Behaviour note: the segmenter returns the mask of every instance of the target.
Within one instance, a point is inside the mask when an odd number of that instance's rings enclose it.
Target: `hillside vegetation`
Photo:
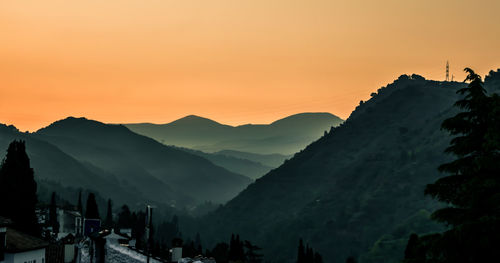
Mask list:
[[[144,194],[148,200],[165,203],[179,207],[194,205],[209,201],[217,203],[222,203],[233,197],[247,185],[252,180],[241,175],[230,172],[201,157],[170,147],[161,144],[152,139],[132,132],[122,125],[111,125],[81,118],[66,118],[36,132],[35,136],[51,143],[80,161],[89,164],[93,169],[103,171],[114,175],[121,186]]]
[[[295,260],[297,241],[302,238],[323,255],[326,262],[345,262],[347,257],[353,256],[364,262],[398,262],[403,256],[404,247],[409,234],[436,230],[439,226],[427,220],[428,211],[433,211],[440,205],[423,195],[425,185],[441,177],[436,168],[451,158],[442,152],[449,144],[450,136],[440,129],[442,121],[457,112],[452,106],[459,97],[455,92],[460,88],[465,87],[465,83],[429,81],[417,75],[403,75],[389,85],[378,90],[369,101],[360,103],[347,121],[307,147],[281,166],[265,175],[232,200],[205,219],[207,225],[200,229],[204,236],[213,238],[209,242],[218,242],[234,232],[244,236],[264,248],[265,258],[274,262],[291,262]],[[485,81],[493,84],[493,71]]]

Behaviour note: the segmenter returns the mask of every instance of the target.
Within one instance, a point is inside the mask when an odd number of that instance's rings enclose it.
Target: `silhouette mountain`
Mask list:
[[[213,153],[217,155],[222,155],[229,156],[249,160],[255,162],[260,163],[266,166],[275,168],[280,166],[285,160],[290,158],[293,155],[270,154],[260,154],[230,150],[224,150]]]
[[[321,136],[325,130],[329,130],[330,127],[339,125],[343,120],[329,113],[301,113],[279,120],[267,125],[256,125],[250,124],[238,126],[234,126],[224,125],[208,119],[191,115],[167,124],[152,124],[148,123],[132,124],[124,124],[131,130],[140,134],[148,136],[168,145],[173,145],[200,150],[207,152],[214,152],[224,150],[230,150],[263,154],[279,153],[284,155],[293,154]]]
[[[256,179],[262,176],[271,170],[280,165],[273,166],[273,167],[265,165],[260,162],[248,159],[225,154],[215,153],[207,153],[200,151],[184,148],[177,148],[192,154],[197,155],[206,159],[210,161],[214,164],[222,167],[232,172],[243,175],[252,179]]]
[[[202,226],[198,231],[213,244],[222,241],[233,233],[237,233],[263,247],[266,260],[274,262],[291,262],[295,260],[297,241],[302,238],[324,256],[325,262],[343,262],[350,256],[358,257],[363,262],[398,262],[403,258],[403,254],[410,232],[421,233],[438,230],[440,226],[430,221],[428,211],[434,211],[440,204],[423,195],[424,187],[441,176],[436,168],[451,158],[443,152],[450,142],[450,136],[440,129],[441,122],[457,112],[452,106],[458,98],[456,91],[467,85],[463,83],[431,81],[417,75],[403,75],[397,80],[373,94],[369,101],[361,103],[344,123],[308,146],[278,168],[258,179],[231,201],[203,219]]]
[[[15,140],[22,140],[26,141],[26,149],[32,166],[35,172],[35,179],[38,184],[38,194],[44,191],[47,195],[54,191],[60,193],[62,188],[69,187],[88,189],[104,193],[111,198],[125,202],[135,202],[144,198],[140,193],[132,191],[128,191],[119,186],[117,178],[112,175],[93,168],[90,164],[83,163],[62,151],[56,146],[48,142],[38,139],[32,134],[19,132],[14,126],[7,126],[0,123],[0,151],[6,151],[9,143]],[[63,196],[70,200],[76,198],[76,196]],[[4,156],[5,152],[1,154]]]
[[[163,145],[152,139],[132,132],[122,125],[110,125],[87,119],[71,117],[58,121],[36,132],[35,136],[40,139],[49,142],[83,163],[87,163],[95,169],[111,174],[117,178],[118,183],[121,187],[142,193],[149,200],[178,207],[191,206],[207,201],[222,203],[233,197],[245,187],[251,180],[246,177],[230,172],[201,157],[170,147]]]

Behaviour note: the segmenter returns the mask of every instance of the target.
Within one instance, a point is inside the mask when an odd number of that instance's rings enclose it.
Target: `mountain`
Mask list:
[[[325,130],[329,130],[333,126],[338,126],[343,120],[329,113],[301,113],[284,118],[267,125],[256,125],[250,124],[238,126],[234,126],[224,125],[208,119],[191,115],[167,124],[152,124],[148,123],[132,124],[125,124],[126,127],[137,133],[148,136],[168,145],[173,145],[200,150],[207,152],[215,152],[225,150],[230,150],[263,154],[269,154],[278,153],[286,155],[293,154],[321,136]]]
[[[177,148],[187,152],[204,158],[210,161],[214,164],[224,168],[232,172],[243,175],[252,179],[256,179],[262,176],[271,170],[279,165],[272,167],[263,164],[252,160],[224,154],[214,153],[207,153],[200,151],[190,149],[186,148]]]
[[[228,171],[203,158],[172,147],[165,146],[150,138],[136,134],[122,125],[112,125],[82,118],[69,118],[57,121],[33,134],[38,139],[51,143],[80,162],[86,164],[90,170],[110,174],[116,178],[116,184],[126,189],[143,194],[147,200],[159,203],[164,203],[181,208],[185,206],[192,206],[208,201],[216,203],[222,203],[233,197],[252,181],[248,178]]]
[[[3,159],[9,144],[14,140],[24,140],[26,143],[26,148],[30,161],[31,165],[35,172],[35,180],[37,181],[39,192],[39,198],[43,199],[49,197],[51,192],[56,191],[59,195],[65,189],[72,186],[76,189],[87,189],[98,192],[105,193],[107,197],[116,200],[120,200],[125,203],[131,203],[144,198],[140,193],[132,191],[128,191],[119,185],[117,178],[110,174],[97,170],[93,169],[87,164],[81,162],[66,153],[62,151],[56,146],[43,140],[38,139],[32,134],[19,132],[14,126],[7,126],[0,123],[0,151],[5,151],[1,155]],[[77,193],[74,192],[62,195],[65,199],[72,200],[77,198]]]
[[[431,81],[417,75],[403,75],[392,83],[374,93],[369,101],[361,103],[343,124],[333,129],[280,166],[254,182],[236,197],[225,205],[204,218],[198,231],[212,244],[226,240],[233,232],[264,248],[265,260],[272,262],[295,262],[298,239],[302,238],[320,253],[327,262],[345,262],[347,257],[353,256],[364,262],[400,262],[409,233],[431,232],[444,227],[428,220],[429,212],[442,205],[423,195],[424,187],[441,176],[436,169],[439,165],[452,159],[443,152],[451,139],[448,134],[440,129],[441,121],[457,113],[453,105],[459,97],[455,91],[467,85],[463,83]]]
[[[290,158],[293,155],[271,154],[258,154],[254,153],[244,152],[229,150],[224,150],[213,153],[219,155],[229,156],[242,159],[249,160],[255,162],[260,163],[266,166],[275,168],[280,166],[285,160]]]

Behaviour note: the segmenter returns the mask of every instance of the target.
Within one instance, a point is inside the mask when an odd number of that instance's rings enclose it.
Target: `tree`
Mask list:
[[[146,215],[143,210],[136,213],[134,211],[131,216],[132,228],[132,237],[136,239],[136,248],[141,249],[145,248],[146,244],[145,235],[146,219]]]
[[[49,224],[52,228],[52,230],[54,233],[58,233],[59,231],[59,225],[57,217],[57,209],[56,198],[56,194],[54,191],[51,196],[51,202],[49,208]]]
[[[83,216],[83,209],[81,195],[82,195],[82,191],[80,189],[78,197],[77,209],[79,213]]]
[[[301,239],[300,238],[299,242],[297,258],[297,263],[305,263],[306,261],[305,249],[303,244],[303,240]]]
[[[127,205],[123,205],[121,208],[121,210],[118,214],[117,225],[118,228],[123,229],[128,228],[132,228],[133,225],[131,212],[128,206]]]
[[[305,259],[306,258],[305,262],[308,263],[313,263],[314,259],[314,255],[312,247],[309,247],[308,243],[306,246],[306,255]]]
[[[405,252],[405,259],[409,259],[413,258],[418,257],[417,253],[416,252],[418,244],[418,239],[419,239],[418,235],[413,233],[414,234],[411,234],[406,247]]]
[[[485,90],[480,76],[470,69],[466,68],[467,76],[466,81],[470,81],[467,88],[459,89],[458,93],[465,96],[454,104],[462,111],[442,123],[442,128],[454,136],[445,152],[455,155],[456,159],[439,167],[440,172],[448,175],[427,186],[424,193],[440,201],[444,202],[449,205],[432,213],[433,219],[446,224],[451,228],[443,233],[424,236],[410,241],[417,244],[408,244],[407,262],[500,262],[500,254],[500,190],[500,100],[498,95],[488,96]],[[412,250],[419,253],[411,253]]]
[[[228,259],[231,261],[244,261],[245,259],[245,255],[243,247],[243,242],[240,241],[240,236],[232,234],[230,242],[229,247]]]
[[[93,193],[89,193],[86,206],[85,214],[85,218],[90,219],[100,219],[98,208],[96,201],[95,196]]]
[[[229,245],[226,243],[219,243],[212,249],[211,254],[213,256],[217,263],[227,263],[229,260]]]
[[[228,260],[236,260],[237,257],[236,252],[236,244],[235,235],[233,234],[232,233],[229,245],[228,258]]]
[[[247,262],[250,263],[258,263],[262,262],[262,255],[257,253],[261,248],[257,246],[252,244],[250,241],[246,240],[244,241],[244,245],[247,251],[246,254]]]
[[[197,250],[197,254],[200,255],[201,255],[203,251],[202,248],[201,238],[199,233],[197,233],[195,239],[195,244],[194,242],[195,247]]]
[[[14,140],[8,147],[6,156],[0,168],[0,215],[12,219],[14,223],[14,227],[22,231],[36,236],[40,236],[40,229],[35,212],[35,208],[37,201],[37,185],[34,179],[34,172],[30,165],[29,157],[26,153],[25,142]]]
[[[323,260],[321,255],[317,252],[315,252],[314,257],[314,263],[323,263]]]
[[[108,228],[112,228],[114,225],[113,221],[112,208],[112,203],[111,199],[108,199],[107,210],[106,218],[105,219],[104,226]]]

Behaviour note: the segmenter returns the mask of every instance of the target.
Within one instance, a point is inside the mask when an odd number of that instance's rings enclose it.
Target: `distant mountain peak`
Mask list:
[[[58,130],[66,132],[73,131],[78,131],[98,129],[100,130],[105,129],[111,127],[123,127],[123,129],[127,129],[122,125],[111,124],[107,124],[94,120],[88,119],[84,117],[75,117],[71,116],[57,121],[56,121],[46,127],[39,129],[36,133],[42,133],[48,130]]]
[[[195,115],[189,115],[174,121],[168,124],[173,124],[178,125],[180,124],[185,125],[205,125],[209,124],[210,125],[223,125],[213,120],[203,117]]]
[[[277,125],[287,123],[303,122],[316,121],[330,121],[343,122],[343,120],[335,115],[332,114],[327,112],[306,112],[304,113],[300,113],[291,115],[273,122],[269,125]]]

